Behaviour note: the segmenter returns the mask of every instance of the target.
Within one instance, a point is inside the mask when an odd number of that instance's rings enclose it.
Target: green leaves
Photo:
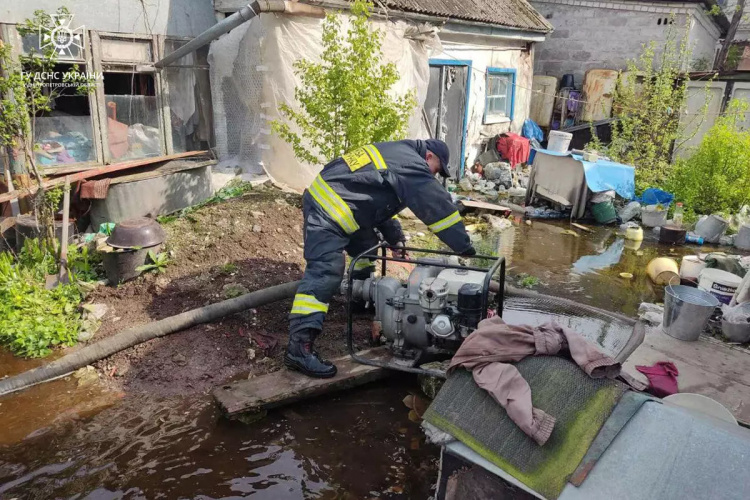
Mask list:
[[[54,256],[48,249],[42,248],[37,240],[27,240],[17,259],[9,253],[0,253],[0,344],[15,354],[26,357],[42,357],[51,353],[54,346],[72,345],[76,343],[81,321],[77,309],[82,297],[76,284],[61,285],[51,290],[45,290],[45,276],[58,271]]]
[[[295,92],[295,98],[299,104],[300,112],[285,103],[279,106],[282,115],[295,125],[299,132],[294,132],[289,123],[279,121],[273,122],[273,130],[291,145],[298,159],[311,164],[323,164],[356,147],[375,142],[401,139],[405,136],[411,111],[416,105],[416,94],[413,90],[402,96],[393,96],[391,89],[400,79],[394,63],[382,64],[382,32],[371,29],[369,20],[372,3],[364,0],[356,0],[351,7],[352,19],[344,36],[341,15],[328,14],[323,26],[322,41],[324,49],[320,62],[302,60],[295,62],[295,70],[301,81]]]
[[[150,263],[145,264],[136,268],[136,271],[141,272],[158,271],[156,272],[162,273],[170,261],[169,257],[167,253],[163,252],[156,254],[153,251],[149,250],[147,255]]]
[[[590,147],[603,152],[612,159],[635,167],[636,189],[638,193],[647,187],[663,185],[670,173],[673,145],[683,139],[679,112],[686,103],[688,78],[683,78],[683,70],[688,67],[691,56],[687,28],[681,39],[676,30],[670,27],[663,46],[657,47],[654,42],[644,45],[643,51],[637,60],[629,61],[627,72],[621,74],[615,93],[613,115],[619,120],[613,124],[611,142],[606,148],[596,141]]]
[[[676,199],[684,203],[686,211],[700,214],[725,213],[737,213],[742,206],[750,202],[750,132],[742,129],[744,117],[748,110],[748,102],[734,99],[730,103],[725,115],[719,117],[713,127],[709,130],[692,156],[686,160],[677,160],[666,187],[675,194]]]

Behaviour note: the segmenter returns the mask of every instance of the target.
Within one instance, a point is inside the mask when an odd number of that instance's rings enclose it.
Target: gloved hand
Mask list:
[[[405,245],[405,241],[399,241],[396,246],[402,248],[400,249],[392,249],[392,256],[396,258],[400,258],[407,259],[410,257],[407,251],[402,249]]]
[[[477,254],[477,253],[474,247],[472,246],[470,249],[462,254],[463,257],[471,257]]]

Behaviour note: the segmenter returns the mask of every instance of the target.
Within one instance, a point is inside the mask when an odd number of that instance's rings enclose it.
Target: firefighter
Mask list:
[[[407,207],[456,253],[469,257],[475,253],[460,216],[449,195],[434,175],[448,176],[449,149],[443,141],[430,139],[375,143],[358,148],[327,164],[303,195],[305,273],[295,296],[290,316],[290,337],[284,360],[286,366],[312,377],[327,378],[336,375],[336,367],[330,362],[321,359],[312,346],[321,331],[331,297],[339,290],[345,270],[345,252],[354,257],[379,243],[376,228],[390,245],[396,245],[404,241],[403,231],[394,216]],[[358,264],[354,278],[367,278],[374,269],[374,263],[363,259]]]

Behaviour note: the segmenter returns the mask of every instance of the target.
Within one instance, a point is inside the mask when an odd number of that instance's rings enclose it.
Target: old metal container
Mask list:
[[[660,243],[672,245],[684,245],[686,241],[686,237],[687,231],[680,227],[672,225],[666,225],[661,227],[659,238]]]
[[[165,232],[158,222],[152,219],[143,217],[123,221],[117,224],[107,240],[107,244],[115,248],[128,249],[137,249],[151,247],[158,245],[164,242],[166,238]]]
[[[719,304],[718,299],[707,292],[683,285],[668,285],[665,289],[665,303],[662,327],[664,333],[679,340],[690,341],[698,340],[711,315]]]

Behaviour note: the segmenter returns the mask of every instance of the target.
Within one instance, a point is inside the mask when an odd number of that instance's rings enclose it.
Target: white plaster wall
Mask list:
[[[707,69],[712,67],[716,52],[719,38],[718,34],[715,29],[710,28],[705,19],[698,19],[703,14],[698,14],[698,16],[691,16],[691,25],[689,33],[689,42],[692,52],[692,60],[697,61],[702,59],[708,61],[709,65]],[[694,70],[699,68],[690,68]]]
[[[474,38],[467,38],[460,35],[441,33],[440,37],[443,45],[443,53],[432,57],[440,59],[472,60],[470,99],[464,165],[470,167],[481,150],[482,144],[495,135],[510,131],[520,133],[523,122],[528,117],[533,76],[533,61],[534,57],[533,44],[512,40],[503,40],[497,39],[478,41]],[[514,120],[490,125],[483,125],[485,102],[485,76],[487,67],[516,69],[516,83],[514,99]]]
[[[145,34],[155,34],[179,36],[196,36],[216,23],[212,0],[31,0],[0,0],[0,23],[16,24],[33,17],[35,10],[43,10],[49,13],[54,13],[58,7],[65,6],[73,16],[73,27],[84,26],[88,29],[115,32]]]

